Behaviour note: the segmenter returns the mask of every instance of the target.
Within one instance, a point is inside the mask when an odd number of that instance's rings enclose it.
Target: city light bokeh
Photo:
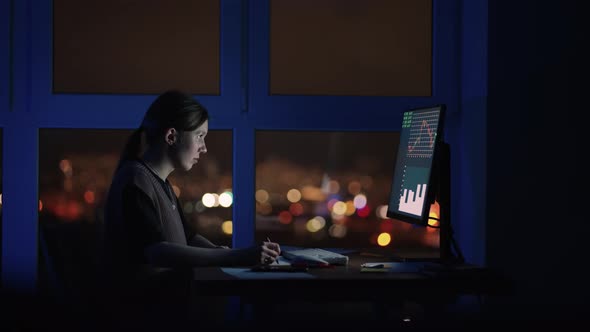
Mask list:
[[[389,196],[391,177],[399,136],[397,132],[311,132],[261,131],[256,133],[255,216],[255,241],[262,241],[269,237],[284,245],[319,247],[362,248],[374,247],[394,250],[438,247],[438,229],[426,228],[387,218],[386,213]],[[78,252],[96,253],[95,241],[99,235],[106,195],[122,148],[131,130],[40,129],[39,184],[39,220],[42,233],[62,242],[63,246]],[[232,171],[232,132],[211,130],[207,138],[208,152],[189,172],[176,171],[169,177],[187,220],[198,232],[218,245],[232,246],[233,221],[232,210],[234,201]],[[434,211],[432,216],[436,218],[438,211]]]
[[[390,195],[391,178],[399,142],[399,132],[321,132],[299,131],[258,131],[256,135],[256,189],[255,193],[256,215],[256,241],[263,241],[269,234],[275,241],[291,246],[366,249],[376,248],[386,252],[436,252],[439,244],[438,230],[410,224],[388,218],[386,214]]]

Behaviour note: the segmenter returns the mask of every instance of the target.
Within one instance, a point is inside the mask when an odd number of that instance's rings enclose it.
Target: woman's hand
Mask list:
[[[280,256],[281,250],[279,245],[280,244],[269,241],[265,241],[262,246],[261,257],[260,257],[262,265],[263,264],[270,264],[278,261],[278,257]]]

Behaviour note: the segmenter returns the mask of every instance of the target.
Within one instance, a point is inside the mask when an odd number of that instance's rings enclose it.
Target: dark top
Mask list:
[[[119,277],[122,272],[135,279],[139,276],[152,273],[159,268],[184,268],[196,266],[249,266],[258,264],[262,247],[257,246],[237,249],[227,249],[216,245],[193,231],[186,221],[183,214],[179,209],[180,204],[168,181],[163,181],[142,161],[138,159],[125,162],[116,172],[111,184],[105,208],[104,237],[104,263],[107,270],[116,271]]]

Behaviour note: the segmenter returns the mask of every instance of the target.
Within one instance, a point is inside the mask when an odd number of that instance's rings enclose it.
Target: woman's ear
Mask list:
[[[172,145],[175,144],[178,138],[177,137],[177,132],[175,128],[170,128],[166,130],[165,141],[168,145]]]

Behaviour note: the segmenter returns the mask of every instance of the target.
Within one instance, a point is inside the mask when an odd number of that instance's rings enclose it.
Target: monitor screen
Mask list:
[[[430,206],[434,201],[433,175],[434,161],[442,134],[445,105],[437,105],[429,107],[413,109],[404,112],[400,134],[400,141],[392,179],[392,183],[387,213],[387,217],[415,224],[427,226],[429,216]]]

